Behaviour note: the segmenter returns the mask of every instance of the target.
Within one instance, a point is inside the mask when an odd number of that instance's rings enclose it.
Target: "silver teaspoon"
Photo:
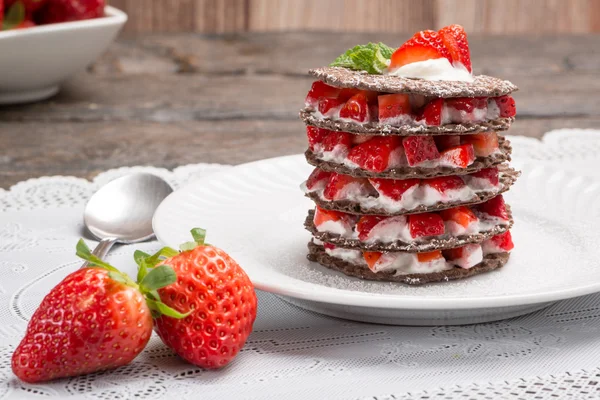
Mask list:
[[[121,177],[110,182],[98,190],[89,200],[84,210],[84,223],[88,231],[101,242],[95,247],[92,253],[102,260],[115,243],[128,244],[145,241],[153,237],[152,220],[155,211],[158,206],[173,190],[168,183],[158,176],[146,173],[135,173]]]

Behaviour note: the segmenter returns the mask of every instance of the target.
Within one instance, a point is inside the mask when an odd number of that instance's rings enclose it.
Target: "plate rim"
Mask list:
[[[279,295],[286,296],[302,300],[356,307],[413,310],[425,309],[430,310],[479,309],[499,308],[545,303],[558,301],[600,292],[600,281],[578,286],[548,290],[541,293],[485,296],[466,298],[426,296],[408,296],[400,294],[380,294],[338,289],[292,278],[302,285],[282,285],[272,280],[262,278],[258,276],[250,276],[251,280],[256,289]],[[207,180],[215,180],[224,175],[234,174],[241,169],[251,168],[257,165],[276,163],[298,158],[304,158],[304,154],[295,154],[264,159],[232,166],[223,171],[217,172],[190,182],[173,192],[159,206],[154,215],[152,223],[157,239],[163,244],[170,243],[161,234],[160,220],[170,205],[198,185]],[[535,166],[547,170],[559,171],[574,178],[582,179],[591,183],[599,183],[600,179],[595,179],[576,174],[546,163],[542,163]],[[533,164],[533,160],[518,160],[519,164]]]

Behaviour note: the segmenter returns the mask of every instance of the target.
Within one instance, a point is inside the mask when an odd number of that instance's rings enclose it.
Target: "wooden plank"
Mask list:
[[[195,2],[194,19],[194,25],[193,29],[195,32],[212,33],[243,32],[247,30],[247,4],[246,0],[192,0]]]
[[[435,27],[438,29],[443,26],[454,23],[462,24],[469,33],[511,34],[522,33],[584,33],[593,31],[592,20],[590,14],[594,0],[571,0],[567,1],[559,0],[437,0],[436,21]]]
[[[437,28],[453,23],[460,23],[471,33],[504,34],[527,33],[577,33],[600,32],[600,2],[596,0],[396,0],[306,0],[302,1],[282,0],[108,0],[111,4],[129,13],[129,20],[124,33],[183,32],[218,33],[255,31],[259,32],[290,31],[381,32],[410,32],[430,28]]]
[[[280,0],[249,0],[249,31],[265,32],[272,31],[311,30],[324,31],[363,32],[408,32],[418,30],[425,26],[431,26],[434,21],[434,1],[386,0],[367,1],[361,0],[331,0],[327,1],[317,0],[296,1]]]

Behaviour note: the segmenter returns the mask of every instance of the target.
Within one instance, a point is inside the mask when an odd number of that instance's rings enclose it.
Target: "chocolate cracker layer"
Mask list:
[[[306,257],[311,261],[316,262],[330,269],[342,272],[346,275],[367,280],[399,282],[410,285],[419,285],[436,282],[446,282],[452,280],[462,279],[500,268],[505,265],[509,258],[510,254],[506,253],[491,254],[484,257],[483,261],[470,269],[464,269],[457,267],[447,271],[437,272],[426,274],[394,275],[394,272],[383,272],[375,273],[365,266],[355,265],[345,261],[329,256],[323,247],[310,242],[308,245],[309,249],[309,253]]]
[[[380,92],[393,93],[408,93],[440,98],[463,97],[494,97],[509,94],[519,89],[509,81],[483,75],[475,76],[473,82],[453,81],[434,81],[393,76],[369,74],[363,71],[356,71],[341,67],[323,67],[309,70],[309,74],[322,81],[332,86],[344,88],[355,88]]]
[[[483,132],[500,131],[504,131],[509,129],[514,119],[513,117],[505,118],[500,118],[493,120],[460,124],[448,124],[437,126],[411,125],[394,126],[377,122],[373,122],[365,124],[360,124],[356,122],[333,120],[329,118],[320,118],[315,115],[313,108],[307,107],[300,111],[300,117],[305,124],[331,130],[355,133],[360,134],[373,134],[383,136],[395,135],[402,136],[407,136],[460,134],[474,134]]]
[[[370,214],[391,216],[415,213],[439,211],[445,209],[452,208],[461,205],[471,205],[481,203],[507,191],[513,185],[520,174],[520,172],[508,167],[505,165],[501,165],[500,183],[501,187],[497,191],[476,194],[472,199],[465,201],[444,202],[439,202],[430,206],[426,206],[422,205],[410,210],[400,210],[396,212],[390,212],[381,208],[373,207],[362,207],[361,204],[355,201],[343,200],[331,201],[320,199],[317,193],[308,193],[305,195],[322,208],[339,211],[351,214]]]
[[[308,163],[323,170],[330,172],[334,172],[355,177],[374,178],[403,179],[416,178],[431,178],[440,176],[463,175],[473,173],[492,166],[497,165],[510,160],[510,156],[512,149],[508,140],[500,136],[498,136],[500,152],[487,157],[479,157],[475,159],[474,163],[465,168],[446,167],[426,168],[405,166],[387,170],[383,172],[375,172],[359,169],[350,168],[344,165],[333,162],[320,160],[309,148],[305,153]]]
[[[315,238],[325,242],[328,242],[340,247],[359,250],[388,252],[389,251],[399,251],[411,253],[426,252],[437,250],[444,250],[463,246],[469,244],[480,243],[498,234],[504,233],[512,227],[513,223],[512,215],[509,207],[507,205],[507,210],[509,214],[509,224],[505,226],[495,226],[492,230],[483,233],[453,237],[439,238],[433,237],[422,243],[407,243],[400,240],[389,243],[376,242],[372,243],[366,243],[356,239],[351,239],[343,238],[338,234],[317,231],[313,221],[314,217],[314,210],[310,210],[305,221],[305,228],[312,233]]]

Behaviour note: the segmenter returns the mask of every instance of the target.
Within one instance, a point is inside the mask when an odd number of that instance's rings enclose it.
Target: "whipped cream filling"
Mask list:
[[[363,208],[374,208],[381,209],[389,213],[394,213],[403,210],[409,211],[421,206],[430,206],[439,203],[448,203],[457,201],[464,202],[469,201],[479,194],[492,192],[496,192],[500,189],[501,185],[493,185],[488,179],[472,177],[467,175],[464,179],[466,186],[460,189],[450,190],[442,193],[431,187],[423,184],[414,186],[405,191],[400,200],[395,200],[380,193],[378,197],[358,187],[347,191],[345,187],[343,192],[344,196],[342,200],[346,200],[357,203]],[[316,193],[322,201],[329,201],[323,197],[324,185],[318,185],[310,190],[304,185],[301,186],[306,193]]]
[[[478,244],[471,244],[464,246],[463,257],[458,258],[450,261],[451,263],[459,267],[464,269],[468,269],[480,263],[483,259],[483,255],[482,246]]]
[[[465,269],[469,269],[480,263],[486,255],[490,254],[507,252],[494,245],[491,240],[486,240],[482,245],[476,244],[470,244],[465,246],[463,257],[452,260],[447,260],[443,257],[427,262],[419,262],[417,255],[413,253],[397,252],[383,253],[377,262],[370,268],[374,273],[389,271],[395,271],[395,275],[401,275],[439,272],[458,267]],[[359,266],[368,266],[360,250],[348,249],[336,247],[332,249],[325,248],[325,252],[331,256]],[[314,244],[322,244],[322,242],[314,239]]]
[[[420,243],[430,240],[422,237],[414,238],[411,235],[406,216],[395,216],[384,219],[373,227],[370,231],[366,239],[361,240],[366,243],[392,243],[397,241],[401,241],[407,243]],[[467,227],[462,226],[454,221],[449,220],[444,222],[445,228],[445,234],[438,237],[442,238],[451,236],[455,237],[472,234],[485,233],[492,230],[497,226],[505,226],[509,222],[493,217],[490,219],[479,219],[470,223]],[[327,221],[319,225],[315,225],[318,232],[337,234],[344,238],[359,240],[359,234],[355,227],[344,221]]]
[[[435,81],[458,81],[473,82],[475,77],[460,63],[451,64],[447,58],[442,58],[425,60],[404,65],[398,68],[390,69],[384,73],[388,75],[409,78],[414,78]]]

